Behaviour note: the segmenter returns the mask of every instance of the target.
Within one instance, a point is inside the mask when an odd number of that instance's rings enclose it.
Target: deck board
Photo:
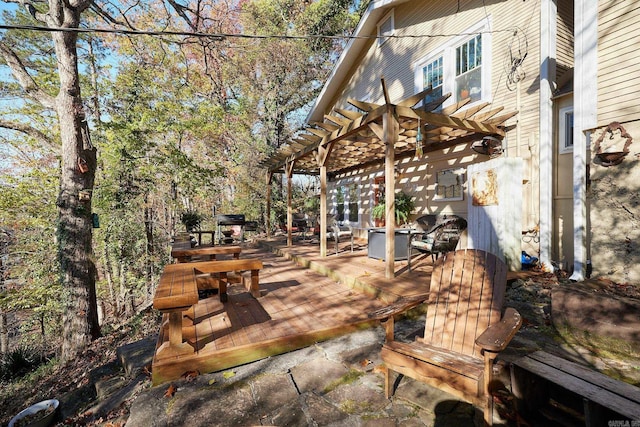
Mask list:
[[[260,272],[260,298],[252,298],[241,284],[230,284],[228,289],[229,301],[221,304],[217,295],[199,300],[191,315],[194,321],[184,319],[183,335],[195,348],[194,354],[161,358],[153,357],[153,383],[158,384],[178,378],[187,371],[213,372],[290,351],[364,327],[369,327],[378,323],[368,319],[367,314],[386,306],[395,298],[423,293],[431,273],[430,256],[419,259],[410,273],[406,269],[406,262],[396,262],[397,278],[385,279],[384,264],[366,257],[366,248],[351,252],[343,251],[339,254],[320,259],[317,246],[307,245],[293,248],[297,253],[324,269],[332,270],[332,279],[310,269],[298,266],[285,257],[276,255],[265,249],[243,249],[243,258],[261,258],[264,267]],[[157,347],[169,339],[165,328],[159,334]],[[335,276],[345,276],[347,283],[358,282],[351,286],[336,282]]]

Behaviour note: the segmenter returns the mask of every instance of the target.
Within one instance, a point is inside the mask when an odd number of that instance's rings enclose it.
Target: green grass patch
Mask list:
[[[352,369],[340,378],[332,382],[326,386],[323,392],[326,394],[333,390],[342,385],[350,384],[354,382],[359,378],[365,373],[358,370],[352,368]]]

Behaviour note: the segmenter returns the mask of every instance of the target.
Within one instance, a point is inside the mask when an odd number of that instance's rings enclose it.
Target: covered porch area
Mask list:
[[[327,199],[329,181],[337,176],[356,172],[363,168],[375,166],[381,170],[384,181],[385,229],[385,278],[390,279],[396,275],[394,259],[396,164],[403,159],[418,158],[424,163],[429,160],[429,153],[462,145],[473,148],[473,152],[491,157],[500,155],[502,151],[502,140],[510,127],[505,123],[518,112],[504,112],[502,107],[494,108],[487,102],[471,104],[471,99],[467,98],[443,108],[443,104],[451,97],[451,93],[433,99],[431,87],[392,104],[384,79],[380,79],[385,102],[381,104],[350,99],[347,107],[334,109],[330,114],[324,114],[321,119],[311,120],[308,127],[270,157],[263,160],[260,164],[267,172],[267,218],[270,218],[270,188],[274,174],[285,174],[287,178],[287,246],[293,246],[292,227],[292,196],[291,179],[294,174],[319,175],[320,189],[320,256],[327,256],[328,216],[333,213]],[[358,211],[360,228],[367,222],[366,215],[372,215],[368,210]],[[427,194],[419,194],[425,199]],[[272,229],[267,222],[267,230]]]

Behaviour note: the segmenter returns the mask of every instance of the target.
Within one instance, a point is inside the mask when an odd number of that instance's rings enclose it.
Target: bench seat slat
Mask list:
[[[477,380],[481,377],[484,367],[484,363],[483,359],[427,345],[419,341],[408,343],[396,341],[384,343],[384,347],[389,349],[397,353],[427,362],[435,366],[439,366],[460,375]]]
[[[544,352],[536,352],[513,362],[517,366],[560,386],[567,390],[578,394],[604,407],[635,420],[640,420],[640,389],[631,385],[617,381],[598,372],[590,370],[575,363]]]
[[[568,374],[579,377],[589,382],[600,385],[612,392],[635,402],[640,406],[640,388],[632,386],[631,384],[619,381],[586,367],[579,365],[543,351],[538,351],[527,356],[537,361],[554,367]]]
[[[198,302],[198,294],[194,271],[190,271],[185,269],[168,272],[164,272],[161,277],[153,301],[153,308],[160,310],[166,310],[177,309],[192,306]]]

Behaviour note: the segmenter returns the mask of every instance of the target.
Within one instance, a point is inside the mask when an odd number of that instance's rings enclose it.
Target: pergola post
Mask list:
[[[286,169],[287,183],[287,246],[290,247],[292,246],[292,178],[294,165],[294,161],[290,161],[285,164]]]
[[[327,186],[327,169],[324,165],[320,167],[320,231],[319,235],[320,241],[320,257],[327,257]]]
[[[267,187],[266,191],[266,217],[265,222],[267,239],[271,237],[271,223],[270,219],[271,211],[271,197],[272,187],[271,189],[273,174],[271,171],[268,171],[266,175],[266,183]]]
[[[385,260],[385,277],[389,279],[395,277],[394,267],[395,257],[395,145],[399,130],[399,125],[397,120],[394,115],[394,107],[388,104],[388,108],[383,117],[383,129],[385,152],[385,206],[386,210],[385,217],[385,239],[386,243]]]
[[[333,146],[333,144],[329,144],[328,146],[319,145],[317,151],[316,160],[319,166],[320,172],[320,231],[319,235],[320,241],[320,257],[327,257],[327,209],[327,170],[326,163]]]

